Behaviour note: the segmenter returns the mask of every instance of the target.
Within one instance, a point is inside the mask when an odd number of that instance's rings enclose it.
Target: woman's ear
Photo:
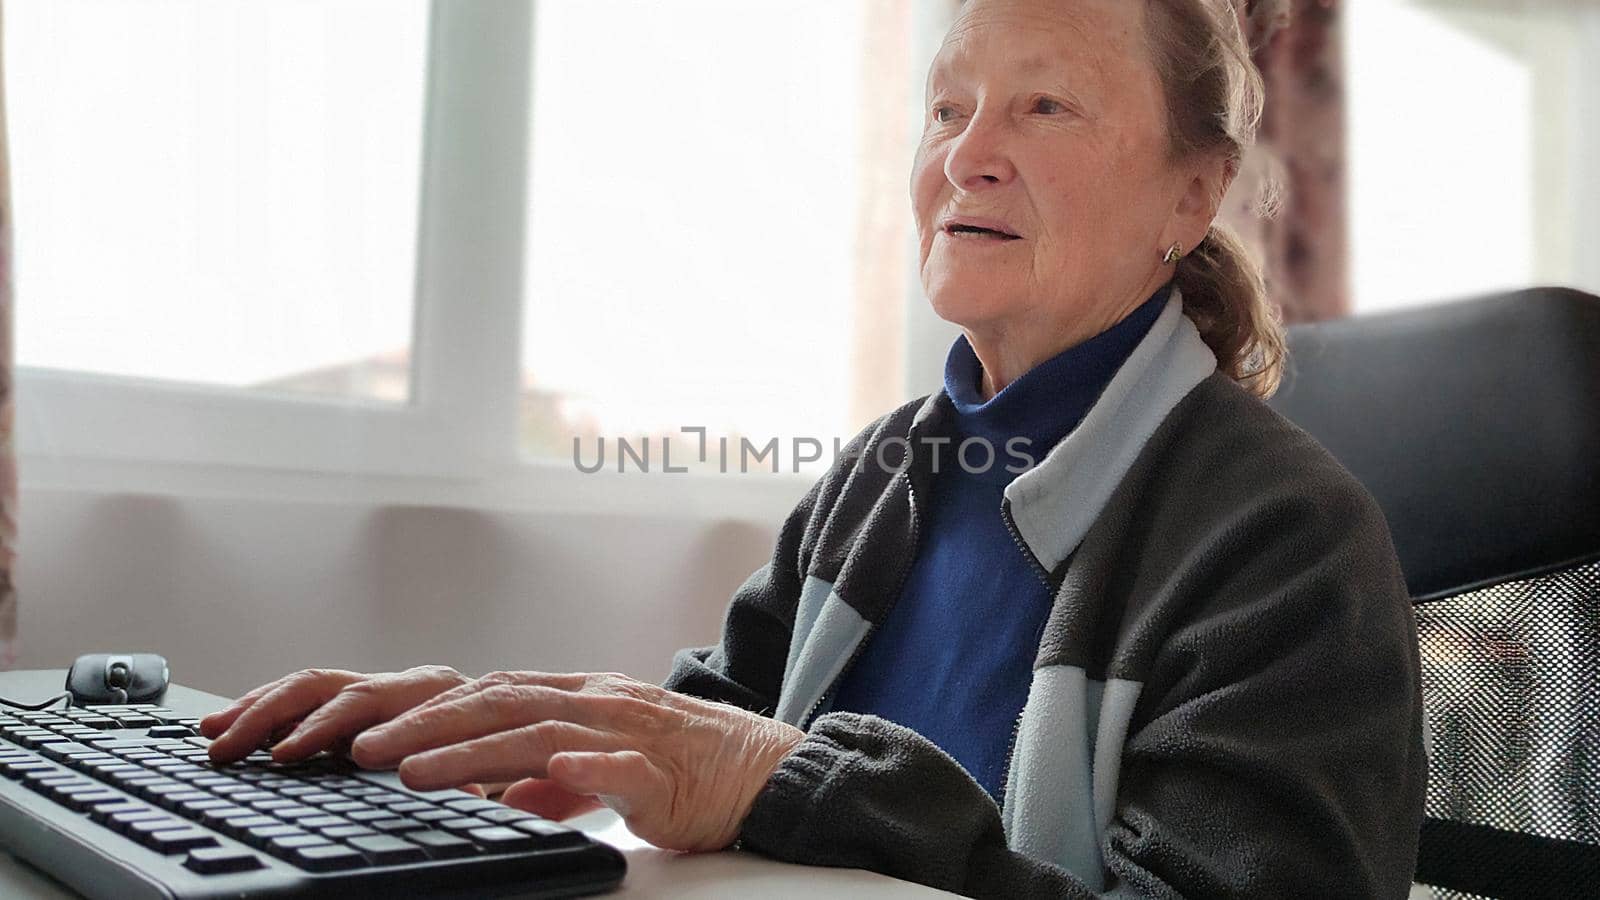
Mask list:
[[[1191,250],[1204,239],[1221,206],[1222,201],[1239,171],[1238,162],[1225,157],[1217,156],[1206,158],[1188,170],[1189,178],[1178,200],[1171,222],[1172,240],[1179,242],[1186,251]]]

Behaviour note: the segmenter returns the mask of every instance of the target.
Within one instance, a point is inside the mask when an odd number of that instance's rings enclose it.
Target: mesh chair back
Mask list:
[[[1538,289],[1395,314],[1291,328],[1292,369],[1273,405],[1320,441],[1369,488],[1386,514],[1415,605],[1420,641],[1429,779],[1416,878],[1438,898],[1600,898],[1600,298],[1568,290]]]
[[[1600,897],[1600,560],[1551,572],[1422,602],[1416,606],[1422,661],[1425,720],[1431,752],[1418,878],[1424,884],[1464,886],[1476,891],[1436,890],[1435,897]]]

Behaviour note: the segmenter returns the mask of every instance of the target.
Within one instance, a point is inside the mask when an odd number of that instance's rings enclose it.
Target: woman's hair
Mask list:
[[[1276,4],[1260,0],[1147,0],[1146,25],[1151,55],[1161,83],[1168,115],[1172,158],[1185,160],[1196,154],[1221,154],[1235,175],[1247,150],[1253,146],[1264,103],[1264,85],[1242,31],[1236,4],[1255,14]],[[1279,384],[1287,352],[1280,314],[1266,293],[1262,270],[1230,227],[1215,221],[1202,243],[1177,262],[1175,280],[1182,293],[1184,308],[1225,373],[1260,397],[1271,397]]]

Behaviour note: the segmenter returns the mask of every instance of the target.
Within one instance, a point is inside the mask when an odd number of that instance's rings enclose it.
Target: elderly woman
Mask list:
[[[1416,631],[1386,527],[1372,500],[1326,452],[1264,405],[1282,360],[1282,338],[1251,263],[1213,218],[1251,140],[1262,94],[1231,6],[1221,0],[970,0],[939,51],[929,78],[926,127],[911,179],[925,289],[936,311],[965,332],[949,353],[944,391],[892,411],[867,427],[786,520],[773,558],[735,593],[719,645],[680,654],[664,689],[616,675],[499,673],[473,681],[441,667],[370,676],[334,671],[304,671],[258,689],[202,723],[217,760],[233,759],[300,721],[272,752],[292,760],[351,739],[358,763],[394,767],[416,789],[512,780],[503,801],[554,817],[606,803],[646,840],[687,851],[740,846],[792,862],[866,868],[964,893],[996,896],[1403,897],[1413,871],[1424,782]]]

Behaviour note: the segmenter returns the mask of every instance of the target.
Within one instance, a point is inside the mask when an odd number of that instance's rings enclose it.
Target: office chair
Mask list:
[[[1434,887],[1436,897],[1563,898],[1600,895],[1600,296],[1544,287],[1398,313],[1290,328],[1290,371],[1272,405],[1322,443],[1372,492],[1386,515],[1416,613],[1419,630],[1429,775],[1416,881]]]

